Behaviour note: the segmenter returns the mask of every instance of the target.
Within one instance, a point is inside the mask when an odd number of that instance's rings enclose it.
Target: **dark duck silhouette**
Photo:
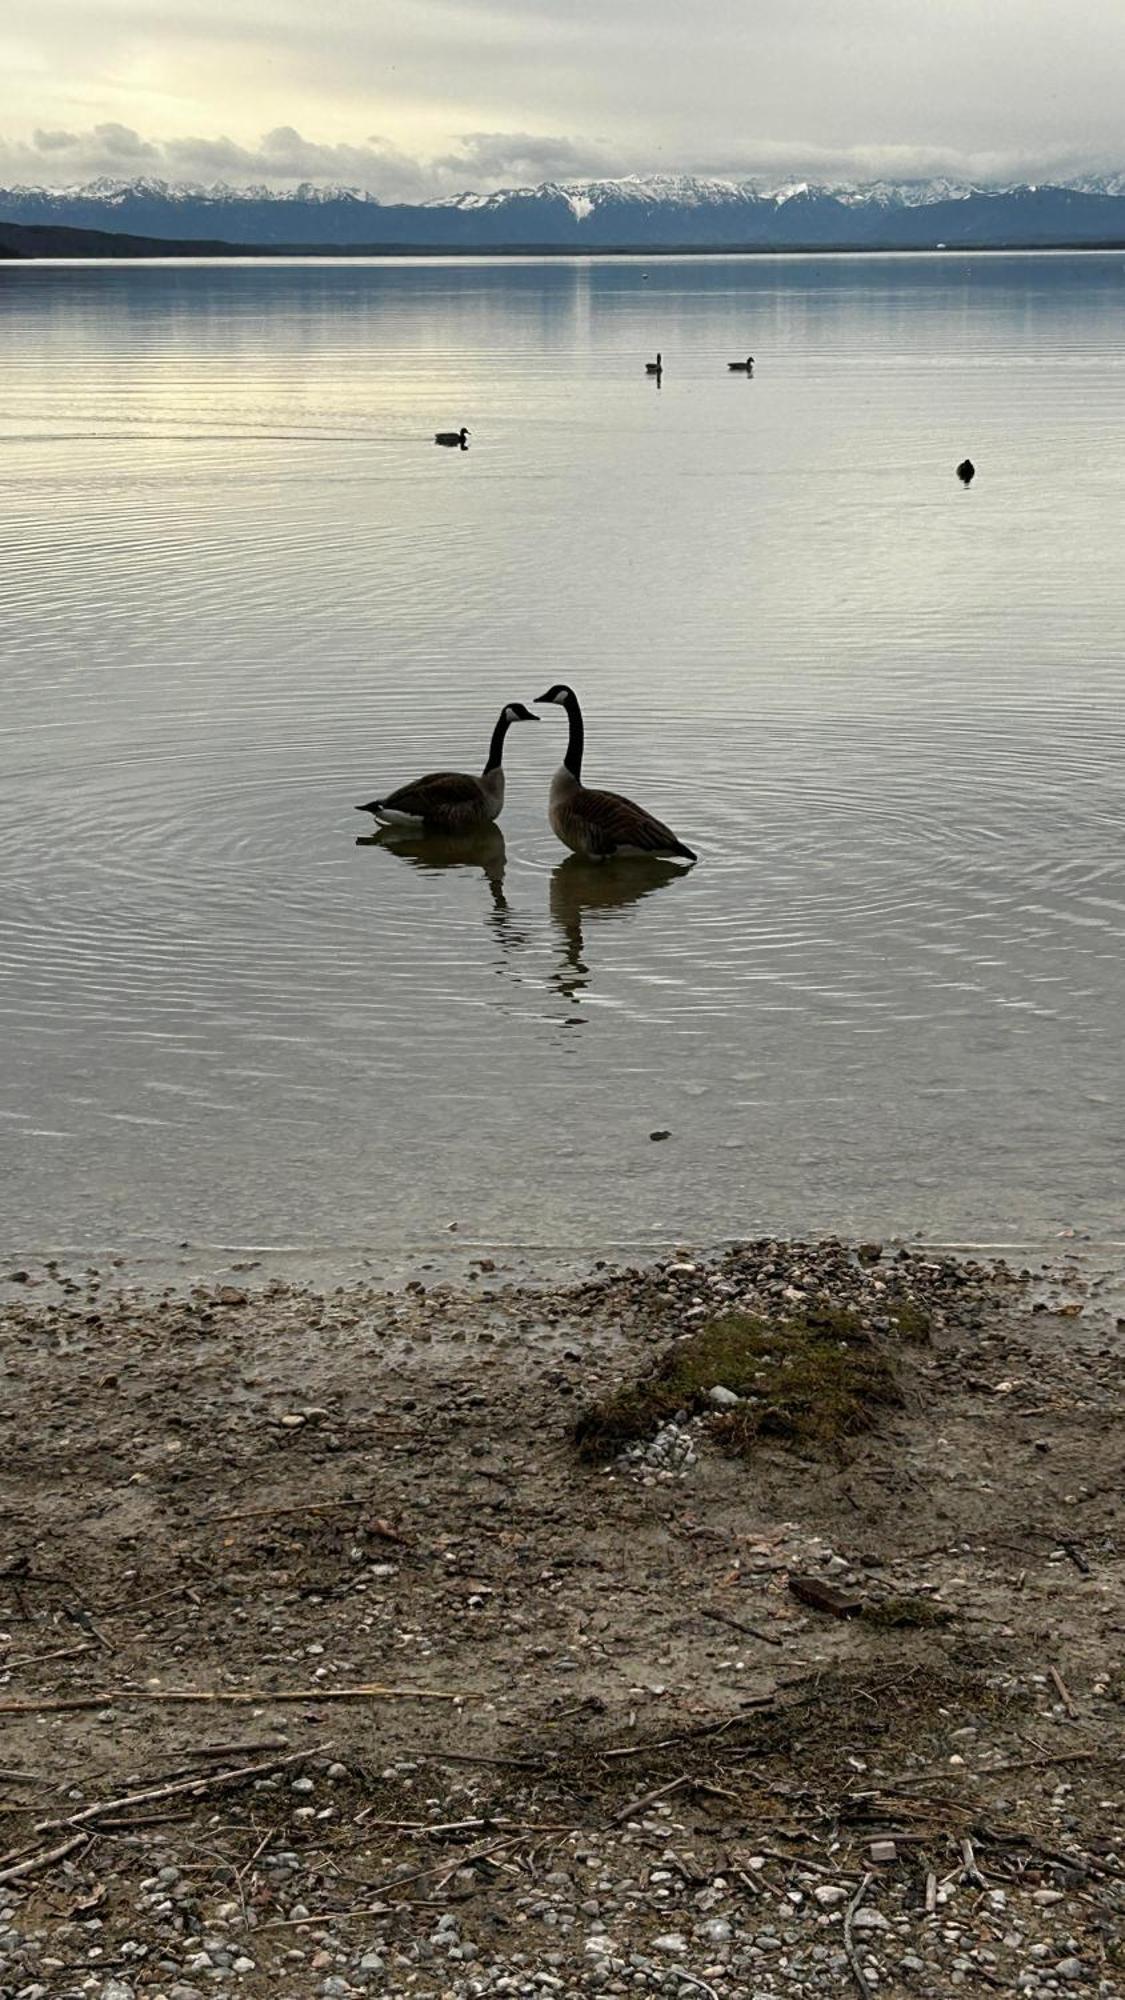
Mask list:
[[[465,426],[458,431],[443,431],[435,434],[434,441],[437,445],[467,450],[467,442],[470,432]]]
[[[957,476],[964,486],[968,487],[974,478],[976,469],[972,461],[966,457],[956,468]]]

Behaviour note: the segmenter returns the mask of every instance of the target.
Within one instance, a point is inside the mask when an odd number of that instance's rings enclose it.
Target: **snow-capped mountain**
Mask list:
[[[725,179],[666,175],[568,182],[443,197],[416,204],[386,204],[362,189],[305,183],[289,189],[171,184],[157,179],[101,180],[62,191],[28,187],[0,188],[0,221],[123,232],[171,241],[220,240],[257,249],[482,251],[888,249],[1125,244],[1125,172],[1067,183],[983,188],[942,180],[861,184]]]

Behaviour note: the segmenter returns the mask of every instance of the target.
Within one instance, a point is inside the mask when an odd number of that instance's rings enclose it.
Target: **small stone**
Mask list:
[[[671,1954],[683,1954],[687,1948],[686,1939],[680,1934],[669,1933],[656,1937],[653,1941],[653,1948]]]
[[[1034,1903],[1041,1907],[1049,1907],[1057,1904],[1065,1900],[1065,1892],[1055,1889],[1044,1888],[1034,1891],[1032,1899]]]
[[[1086,1976],[1086,1969],[1080,1960],[1074,1957],[1068,1957],[1061,1960],[1055,1965],[1054,1970],[1057,1976],[1069,1981],[1081,1979]]]
[[[897,1858],[897,1847],[894,1840],[886,1839],[873,1841],[870,1846],[870,1859],[876,1863],[887,1863],[894,1862]]]
[[[843,1886],[830,1884],[820,1884],[813,1891],[814,1899],[823,1907],[828,1908],[836,1906],[846,1900],[847,1892]]]
[[[852,1920],[853,1926],[856,1930],[884,1931],[890,1928],[887,1918],[880,1912],[874,1909],[862,1908],[857,1910]]]
[[[741,1399],[736,1393],[721,1385],[715,1385],[708,1392],[708,1399],[712,1405],[721,1408],[729,1408],[737,1405]]]

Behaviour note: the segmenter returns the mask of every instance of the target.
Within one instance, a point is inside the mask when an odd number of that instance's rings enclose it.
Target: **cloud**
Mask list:
[[[564,137],[509,133],[482,132],[462,135],[457,151],[438,158],[433,164],[435,172],[461,178],[460,186],[468,176],[473,187],[536,183],[544,181],[603,177],[628,171],[621,158],[592,142]]]
[[[103,177],[131,178],[143,174],[176,182],[256,184],[284,190],[306,182],[354,186],[388,201],[420,201],[470,189],[482,192],[542,182],[672,171],[770,183],[793,178],[821,181],[913,180],[940,177],[982,185],[1065,179],[1121,169],[1121,158],[1076,145],[972,152],[951,147],[877,143],[847,147],[760,138],[743,146],[704,149],[671,159],[649,149],[616,150],[584,136],[475,130],[460,135],[454,149],[431,156],[409,154],[378,133],[357,142],[316,140],[291,125],[276,126],[251,145],[226,135],[149,138],[126,124],[106,120],[87,129],[37,128],[29,140],[0,141],[0,183],[57,186]]]
[[[376,133],[361,142],[325,142],[306,137],[293,126],[277,126],[251,146],[224,135],[175,137],[156,142],[119,123],[101,123],[84,132],[38,129],[30,142],[0,142],[0,176],[66,185],[81,179],[144,173],[168,179],[193,182],[222,180],[283,188],[306,182],[354,185],[387,200],[422,200],[470,186],[486,189],[551,179],[601,175],[624,170],[623,164],[594,143],[568,136],[494,132],[464,134],[454,151],[432,159],[409,155]]]

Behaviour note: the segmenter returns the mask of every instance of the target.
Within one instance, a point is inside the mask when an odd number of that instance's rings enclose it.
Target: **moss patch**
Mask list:
[[[713,1433],[732,1454],[747,1454],[762,1436],[827,1448],[870,1427],[879,1409],[901,1401],[891,1362],[863,1330],[856,1314],[828,1304],[813,1304],[800,1315],[774,1322],[742,1313],[724,1315],[668,1349],[647,1376],[619,1388],[581,1414],[572,1435],[582,1458],[604,1462],[632,1442],[647,1439],[680,1411],[709,1411],[709,1390],[720,1385],[742,1398],[741,1404],[713,1415]]]
[[[882,1629],[934,1628],[949,1625],[953,1615],[949,1608],[922,1596],[905,1594],[886,1598],[865,1605],[861,1614],[866,1623]]]

